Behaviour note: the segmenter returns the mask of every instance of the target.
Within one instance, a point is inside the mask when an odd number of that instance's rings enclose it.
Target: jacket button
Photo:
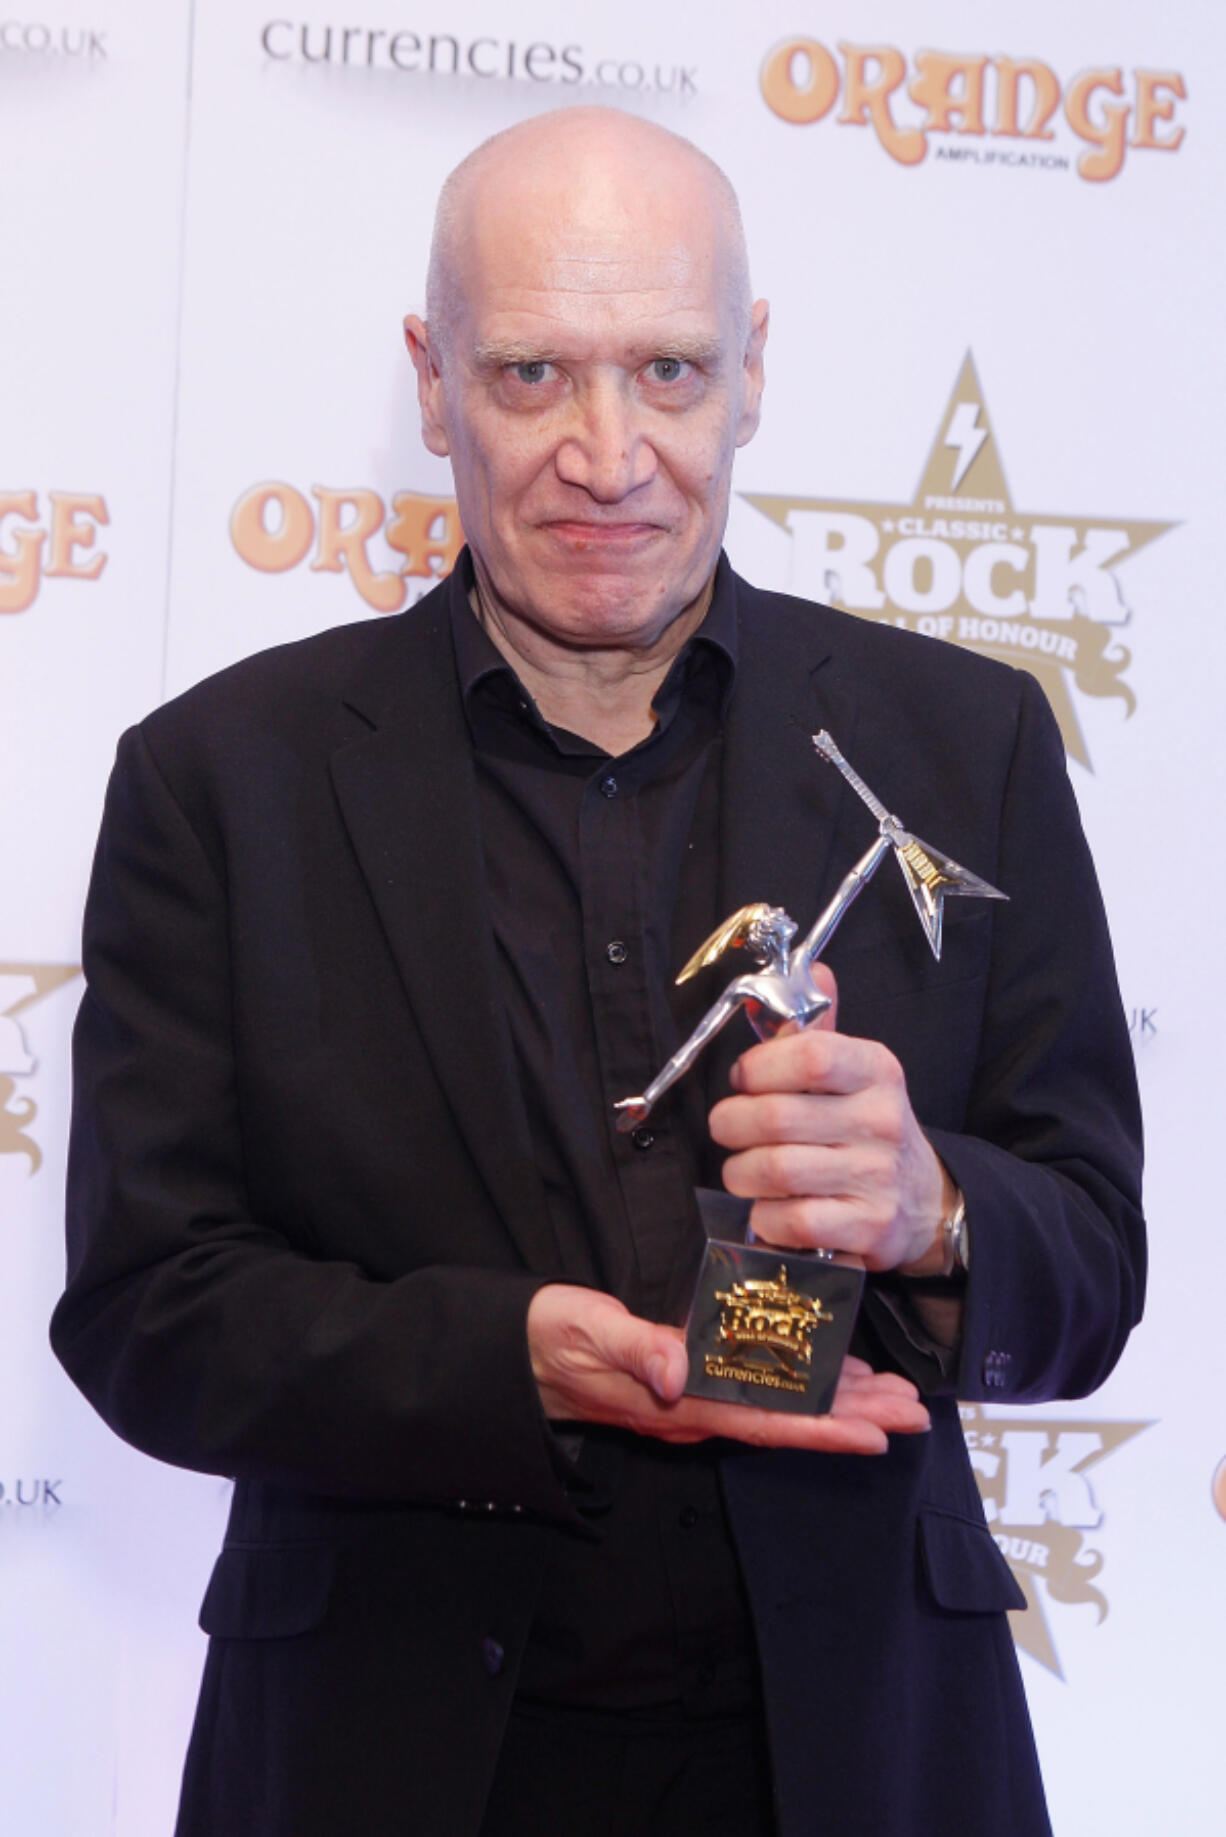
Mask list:
[[[633,1131],[631,1138],[636,1148],[645,1152],[653,1146],[656,1137],[652,1130],[644,1126],[640,1126]]]
[[[504,1668],[505,1654],[503,1646],[490,1636],[484,1636],[481,1642],[481,1650],[483,1663],[488,1674],[492,1678],[498,1676]]]

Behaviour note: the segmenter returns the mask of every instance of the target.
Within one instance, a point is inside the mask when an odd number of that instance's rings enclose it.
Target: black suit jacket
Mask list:
[[[543,1569],[559,1537],[594,1534],[569,1494],[540,1411],[525,1346],[525,1309],[541,1282],[569,1277],[531,1161],[496,984],[470,753],[441,590],[398,619],[356,624],[246,661],[164,707],[120,742],[88,906],[69,1203],[70,1281],[52,1327],[58,1355],[115,1430],[156,1457],[237,1478],[231,1527],[201,1615],[213,1638],[185,1782],[180,1837],[373,1837],[476,1832]],[[1106,1377],[1139,1310],[1142,1270],[1136,1094],[1104,922],[1052,718],[1034,681],[951,648],[736,583],[742,647],[722,761],[722,906],[767,898],[806,925],[872,836],[872,820],[808,738],[824,725],[909,826],[1008,892],[1010,904],[950,901],[942,962],[934,963],[889,863],[834,941],[843,1030],[885,1040],[903,1062],[916,1111],[966,1195],[973,1243],[958,1396],[1004,1402],[1085,1393]],[[759,1630],[783,1833],[928,1837],[939,1828],[1029,1837],[1047,1828],[1004,1610],[1021,1599],[984,1524],[948,1380],[870,1291],[859,1350],[911,1373],[932,1393],[935,1429],[877,1460],[728,1451],[724,1487]],[[713,1098],[747,1036],[729,1028],[703,1068]]]

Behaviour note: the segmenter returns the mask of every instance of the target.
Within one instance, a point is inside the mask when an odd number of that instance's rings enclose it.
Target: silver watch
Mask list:
[[[947,1253],[947,1262],[951,1263],[951,1272],[969,1272],[969,1237],[967,1223],[965,1197],[959,1189],[955,1205],[942,1222],[942,1233]]]

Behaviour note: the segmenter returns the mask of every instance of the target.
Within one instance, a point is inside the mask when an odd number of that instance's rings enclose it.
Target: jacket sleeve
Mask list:
[[[1132,1050],[1118,992],[1105,914],[1065,764],[1063,742],[1042,690],[1029,675],[1022,677],[1015,745],[1003,793],[996,882],[1011,898],[995,910],[993,943],[978,1051],[964,1128],[925,1131],[966,1197],[970,1250],[960,1353],[948,1377],[878,1312],[878,1324],[896,1356],[929,1389],[954,1389],[965,1400],[1030,1402],[1088,1394],[1108,1377],[1142,1308],[1146,1249],[1140,1201],[1141,1124]]]
[[[74,1380],[118,1435],[156,1457],[202,1471],[272,1480],[326,1494],[445,1504],[466,1502],[575,1523],[528,1359],[525,1313],[541,1279],[515,1268],[423,1267],[394,1280],[376,1280],[352,1263],[317,1258],[250,1209],[244,1180],[244,1128],[231,1034],[230,914],[222,877],[160,771],[143,731],[125,734],[110,785],[86,911],[83,959],[87,985],[74,1036],[74,1094],[68,1189],[68,1286],[51,1323],[54,1349]]]

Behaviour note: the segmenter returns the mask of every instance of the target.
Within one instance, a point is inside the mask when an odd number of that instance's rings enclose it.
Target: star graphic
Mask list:
[[[16,1078],[27,1076],[37,1068],[17,1018],[29,1008],[80,973],[78,966],[0,962],[0,1154],[22,1153],[30,1160],[30,1173],[36,1172],[42,1160],[41,1150],[26,1130],[36,1113],[35,1101],[27,1095],[18,1096]]]
[[[866,502],[749,492],[743,498],[792,537],[795,590],[863,617],[935,635],[1026,669],[1041,682],[1056,715],[1069,754],[1090,769],[1090,761],[1073,694],[1121,699],[1130,715],[1136,699],[1124,676],[1132,657],[1118,635],[1132,617],[1115,572],[1121,564],[1175,524],[1164,521],[1023,513],[1013,505],[972,354],[967,352],[911,503]],[[1060,432],[1058,403],[1051,415],[1051,438]]]
[[[1109,1610],[1106,1598],[1095,1584],[1105,1564],[1100,1552],[1087,1546],[1082,1532],[1100,1528],[1104,1516],[1084,1476],[1152,1423],[1145,1421],[1109,1421],[987,1414],[981,1405],[960,1405],[962,1426],[990,1528],[1026,1598],[1027,1607],[1010,1616],[1016,1646],[1061,1680],[1064,1676],[1047,1610],[1050,1603],[1096,1606],[1100,1624]],[[1010,1471],[1010,1462],[1020,1463],[1021,1473]]]

